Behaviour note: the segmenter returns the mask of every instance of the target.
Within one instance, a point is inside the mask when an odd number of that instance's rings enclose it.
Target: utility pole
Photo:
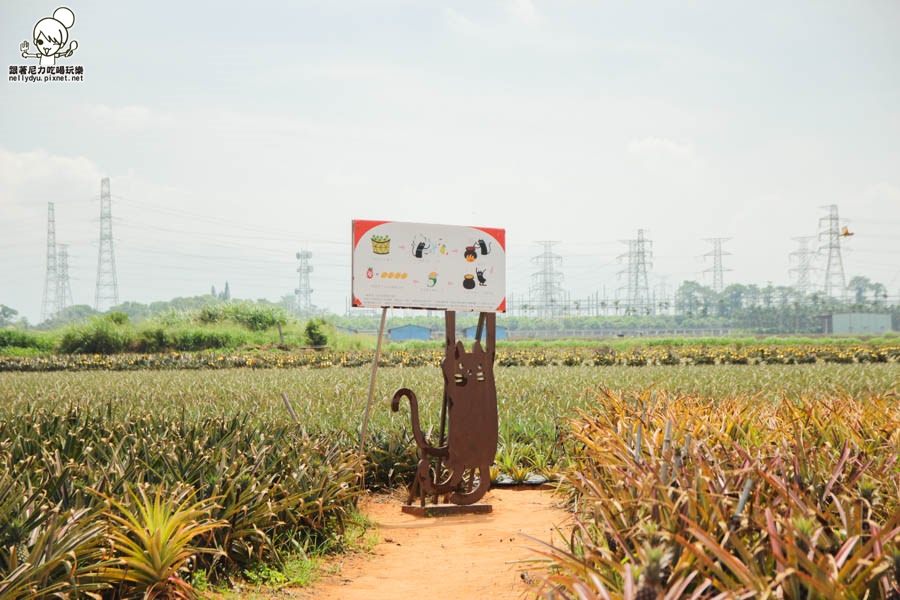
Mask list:
[[[302,315],[307,315],[312,313],[314,308],[311,299],[311,295],[313,291],[310,284],[310,274],[313,270],[313,266],[310,263],[313,253],[307,250],[303,250],[296,253],[296,258],[301,262],[297,270],[299,275],[298,286],[295,290],[298,312]]]
[[[47,241],[45,282],[42,301],[41,320],[45,321],[55,316],[60,309],[58,282],[58,270],[54,203],[48,201]]]
[[[95,297],[95,310],[100,311],[119,304],[117,278],[112,229],[110,182],[108,178],[102,178],[101,183],[101,191],[100,232],[98,256],[98,264]]]
[[[627,278],[626,295],[625,305],[627,314],[636,315],[650,315],[655,313],[649,286],[648,269],[652,268],[652,242],[645,237],[645,230],[639,228],[636,239],[622,241],[627,245],[628,251],[618,257],[620,261],[625,260],[627,269],[619,272],[620,277],[624,274]]]
[[[536,311],[537,316],[546,317],[561,314],[565,304],[565,294],[562,288],[563,275],[561,271],[562,257],[553,252],[553,247],[559,243],[555,241],[541,241],[537,242],[544,249],[540,254],[532,258],[532,262],[536,265],[537,269],[532,275],[532,284],[530,290],[530,303]]]
[[[790,268],[789,271],[794,280],[794,288],[803,297],[807,296],[813,289],[812,274],[815,269],[813,266],[813,261],[817,253],[809,247],[809,244],[815,240],[817,236],[801,236],[791,238],[798,243],[798,248],[789,254],[789,262],[797,265]]]
[[[732,238],[724,238],[719,237],[715,238],[708,238],[704,240],[713,244],[713,249],[704,255],[704,257],[713,256],[713,265],[710,269],[706,269],[704,273],[709,272],[713,272],[713,289],[716,293],[720,293],[724,288],[723,275],[724,271],[730,271],[730,269],[724,269],[722,259],[723,255],[730,255],[730,253],[722,251],[722,244]]]
[[[58,310],[60,313],[69,307],[73,305],[73,300],[70,283],[68,268],[68,244],[60,244],[58,247],[58,255],[57,300],[59,305]]]
[[[828,205],[828,215],[819,219],[819,250],[827,253],[824,281],[824,292],[827,297],[831,297],[836,288],[841,299],[846,299],[846,284],[840,245],[841,232],[837,205]]]

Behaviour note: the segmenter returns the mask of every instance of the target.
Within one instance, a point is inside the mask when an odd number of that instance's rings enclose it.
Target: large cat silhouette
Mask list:
[[[447,348],[442,364],[447,401],[448,437],[446,446],[435,447],[429,443],[421,429],[416,395],[408,387],[395,391],[391,405],[393,411],[398,411],[401,397],[409,399],[413,434],[420,451],[420,457],[415,480],[410,489],[410,503],[417,488],[422,497],[434,494],[449,494],[450,502],[463,505],[472,504],[481,499],[490,487],[490,467],[494,462],[498,441],[498,422],[496,388],[493,369],[494,351],[491,343],[486,352],[477,340],[471,352],[467,352],[461,341]],[[439,482],[431,464],[432,457],[441,457],[448,473],[447,478]],[[474,470],[478,470],[478,485],[473,487]],[[460,485],[468,472],[467,485]]]

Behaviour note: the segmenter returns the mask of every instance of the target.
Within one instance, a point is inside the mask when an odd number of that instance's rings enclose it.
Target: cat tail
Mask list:
[[[482,499],[490,487],[491,480],[490,475],[490,465],[483,465],[478,468],[479,472],[479,482],[476,488],[468,492],[460,492],[458,491],[451,493],[449,499],[451,503],[459,505],[470,505],[475,503]]]
[[[394,394],[391,403],[391,411],[398,412],[401,398],[405,397],[409,400],[411,413],[411,422],[413,433],[417,446],[423,451],[436,456],[446,456],[448,452],[446,447],[435,447],[429,444],[421,430],[420,423],[417,398],[414,392],[407,388],[400,388]]]

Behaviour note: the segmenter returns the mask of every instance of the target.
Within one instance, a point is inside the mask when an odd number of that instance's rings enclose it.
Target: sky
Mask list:
[[[350,221],[355,218],[503,227],[508,231],[508,291],[521,299],[528,292],[537,240],[557,240],[566,287],[574,299],[599,291],[612,298],[624,283],[618,256],[640,228],[653,243],[651,283],[674,289],[685,278],[711,284],[708,237],[726,237],[725,282],[788,284],[793,237],[815,235],[826,205],[835,204],[855,236],[843,241],[846,278],[861,274],[886,284],[891,295],[900,295],[900,35],[900,3],[893,0],[862,2],[613,2],[509,0],[460,2],[384,1],[131,2],[71,0],[77,51],[57,64],[84,66],[84,82],[3,82],[0,92],[0,302],[38,321],[45,272],[47,202],[55,203],[57,243],[68,243],[74,303],[93,304],[97,268],[100,178],[110,177],[119,300],[148,301],[201,294],[228,281],[234,297],[278,299],[296,288],[296,250],[313,251],[313,303],[342,312],[350,292]],[[37,65],[19,55],[19,44],[60,4],[29,0],[3,0],[0,6],[0,64]]]

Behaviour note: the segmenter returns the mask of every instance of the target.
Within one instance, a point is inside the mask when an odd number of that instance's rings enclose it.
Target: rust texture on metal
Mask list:
[[[401,507],[402,512],[420,517],[438,517],[453,516],[473,514],[486,514],[492,512],[492,506],[488,504],[456,505],[457,504],[432,504],[424,506],[410,505],[408,504]]]
[[[455,338],[455,313],[448,310],[445,314],[446,345],[441,367],[444,380],[444,394],[441,418],[439,444],[433,445],[426,439],[419,422],[418,400],[414,392],[407,388],[397,389],[392,400],[392,410],[398,412],[401,398],[407,398],[410,405],[412,430],[418,448],[419,460],[414,480],[410,486],[408,505],[418,498],[421,507],[425,507],[428,496],[436,505],[438,496],[443,495],[446,503],[457,505],[471,505],[479,501],[490,488],[490,469],[496,455],[498,439],[498,423],[496,389],[493,369],[495,357],[496,335],[496,315],[492,313],[480,313],[476,339],[469,352],[462,343]],[[481,342],[482,331],[486,336],[484,348]]]

